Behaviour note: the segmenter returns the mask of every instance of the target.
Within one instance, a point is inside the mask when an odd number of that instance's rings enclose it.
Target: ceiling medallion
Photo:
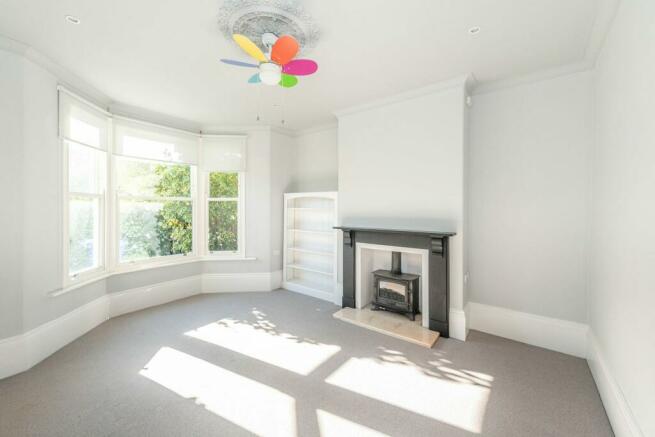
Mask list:
[[[240,34],[246,36],[263,50],[267,49],[262,41],[262,35],[267,34],[273,34],[277,36],[290,35],[296,39],[300,46],[300,52],[304,54],[316,45],[320,35],[318,28],[312,18],[303,8],[299,0],[225,0],[219,11],[218,18],[219,27],[225,38],[231,40],[233,34]]]

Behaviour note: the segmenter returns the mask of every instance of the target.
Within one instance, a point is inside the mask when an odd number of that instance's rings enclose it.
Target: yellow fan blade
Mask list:
[[[264,54],[250,39],[243,35],[239,34],[233,34],[233,38],[236,43],[249,55],[255,59],[260,62],[267,62],[268,60]]]

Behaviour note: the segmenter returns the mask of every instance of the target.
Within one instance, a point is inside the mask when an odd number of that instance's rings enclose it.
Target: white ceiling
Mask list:
[[[602,1],[592,0],[409,0],[395,1],[369,0],[308,0],[302,3],[320,27],[322,35],[316,48],[305,55],[318,61],[319,71],[314,76],[300,78],[300,84],[291,90],[246,84],[251,71],[218,63],[220,57],[248,60],[238,47],[219,33],[216,22],[221,0],[0,0],[0,33],[33,47],[117,102],[208,126],[244,124],[254,124],[260,97],[264,122],[279,123],[283,105],[287,128],[302,129],[331,122],[335,111],[472,72],[479,82],[492,81],[583,61],[593,34],[595,17]],[[83,20],[79,25],[68,24],[63,17],[69,13]],[[473,26],[481,26],[481,32],[473,37],[466,31]]]

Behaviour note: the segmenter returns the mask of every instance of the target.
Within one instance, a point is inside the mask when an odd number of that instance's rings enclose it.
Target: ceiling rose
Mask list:
[[[291,35],[298,41],[301,53],[305,53],[315,46],[320,35],[317,26],[311,17],[303,8],[299,0],[225,0],[219,11],[218,20],[219,28],[226,38],[232,40],[232,34],[240,34],[244,35],[254,42],[263,50],[267,49],[262,41],[262,36],[267,33],[278,36]]]

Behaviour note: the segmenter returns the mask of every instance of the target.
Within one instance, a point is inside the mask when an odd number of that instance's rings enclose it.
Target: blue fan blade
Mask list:
[[[250,83],[260,83],[260,80],[259,73],[257,73],[250,77],[251,78],[247,81]]]
[[[235,60],[227,59],[220,59],[221,62],[228,64],[243,67],[256,68],[260,67],[258,65],[250,63]]]

